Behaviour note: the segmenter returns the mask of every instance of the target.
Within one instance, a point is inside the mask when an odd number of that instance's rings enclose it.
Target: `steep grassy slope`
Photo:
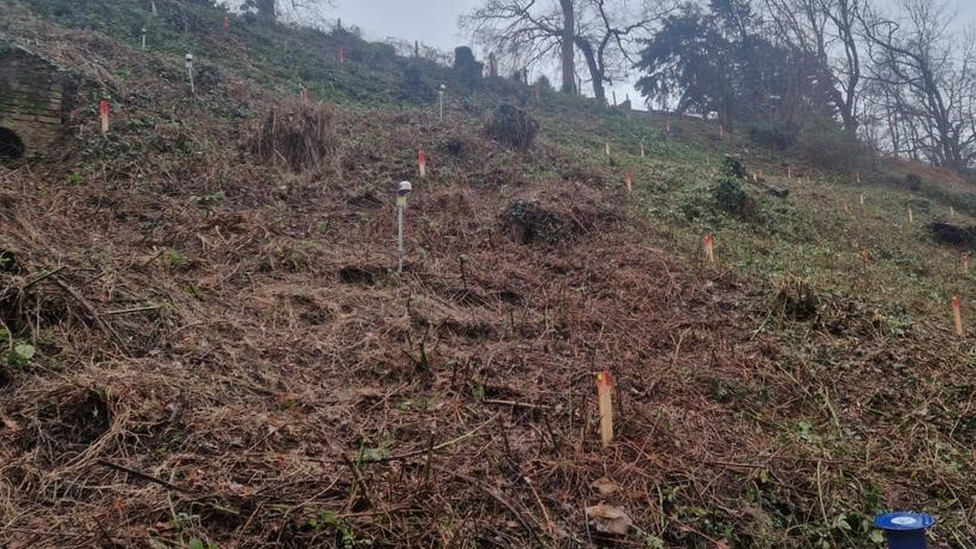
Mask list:
[[[969,187],[927,170],[917,192],[901,185],[906,166],[866,163],[862,179],[764,150],[701,121],[676,120],[667,135],[663,117],[620,112],[499,80],[464,90],[448,70],[339,34],[260,27],[234,16],[224,31],[224,14],[163,0],[154,19],[136,2],[5,1],[0,32],[79,72],[86,80],[72,138],[43,159],[0,169],[0,310],[4,336],[0,388],[0,545],[14,547],[580,547],[877,547],[869,519],[879,510],[904,507],[931,511],[942,520],[933,537],[938,547],[971,548],[976,489],[972,466],[976,426],[973,338],[952,336],[949,296],[976,297],[974,279],[960,269],[960,250],[936,246],[921,226],[956,209],[957,221],[973,222]],[[295,173],[255,144],[269,112],[286,127],[321,121],[327,162]],[[522,105],[541,121],[542,135],[528,153],[516,153],[484,136],[484,119],[503,101]],[[606,450],[598,443],[594,373],[609,369],[616,386],[617,440]],[[395,275],[393,185],[406,176],[416,184],[407,215],[407,270]],[[621,508],[634,522],[626,537],[606,537],[584,510],[601,502]],[[747,169],[791,192],[785,199],[722,173],[724,154],[743,155]],[[95,103],[107,93],[116,110],[111,136],[98,136]],[[196,54],[200,91],[191,99],[181,66],[185,51]],[[449,83],[448,119],[438,123],[431,91],[444,80]],[[703,265],[698,243],[705,232],[716,235],[718,265]],[[429,178],[415,178],[418,149],[429,156]],[[152,29],[149,52],[137,48],[143,21]],[[305,107],[293,99],[304,83],[316,104]],[[634,173],[635,192],[623,188],[626,172]]]

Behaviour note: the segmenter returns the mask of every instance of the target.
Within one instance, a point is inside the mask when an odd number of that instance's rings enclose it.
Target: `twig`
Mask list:
[[[148,306],[125,309],[112,311],[109,311],[102,313],[103,316],[122,315],[143,312],[153,311],[162,309],[165,306],[159,305],[154,305],[152,306]]]
[[[48,278],[56,275],[62,271],[66,269],[66,266],[62,266],[45,273],[43,273],[24,285],[21,291],[26,291],[37,284]]]
[[[530,488],[545,519],[548,532],[551,538],[555,536],[555,531],[553,523],[545,506],[538,492],[530,478],[524,475],[522,478]]]
[[[445,471],[450,474],[459,478],[475,486],[491,497],[509,511],[536,540],[542,546],[544,546],[543,541],[539,536],[535,528],[533,528],[523,514],[503,495],[496,490],[480,482],[476,479],[463,473],[456,471]]]
[[[548,410],[552,407],[545,405],[533,404],[507,400],[486,399],[481,402],[488,404],[505,405],[530,409],[539,409]]]
[[[489,420],[470,431],[456,438],[436,445],[432,447],[393,456],[390,456],[373,459],[363,460],[364,463],[384,463],[392,461],[399,461],[438,451],[451,446],[472,437],[491,422],[493,420]]]
[[[114,329],[103,320],[90,302],[80,294],[77,290],[57,276],[52,276],[53,281],[85,308],[97,326],[125,352],[125,346],[120,337],[114,330]]]
[[[149,482],[151,482],[173,491],[189,495],[196,495],[193,491],[186,489],[154,476],[104,460],[99,460],[95,463],[104,467],[128,474]]]

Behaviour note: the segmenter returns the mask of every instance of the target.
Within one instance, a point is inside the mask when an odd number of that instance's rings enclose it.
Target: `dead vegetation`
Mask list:
[[[486,127],[487,134],[493,139],[509,146],[518,151],[525,151],[530,148],[540,128],[540,124],[525,111],[508,104],[502,104],[496,110],[491,117]]]
[[[933,221],[926,226],[928,230],[936,242],[947,245],[972,250],[976,250],[976,227],[961,226],[943,221]]]
[[[319,168],[330,164],[334,161],[337,148],[337,140],[333,110],[329,106],[321,105],[314,106],[292,104],[284,109],[274,109],[267,113],[250,140],[249,150],[260,162],[270,165],[282,165],[296,173]]]

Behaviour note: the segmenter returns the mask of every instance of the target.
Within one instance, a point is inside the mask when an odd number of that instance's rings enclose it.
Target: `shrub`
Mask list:
[[[528,244],[541,239],[553,244],[558,240],[566,225],[563,219],[557,214],[546,209],[537,200],[524,200],[520,199],[511,204],[502,214],[502,220],[511,240],[523,244]]]
[[[908,188],[913,191],[919,191],[922,186],[922,180],[920,176],[916,174],[912,173],[907,175],[905,179],[905,183]]]
[[[484,64],[476,60],[470,47],[464,46],[455,49],[455,56],[453,69],[459,82],[463,85],[469,87],[473,87],[478,85],[483,75]]]
[[[853,135],[843,130],[832,120],[825,120],[808,124],[799,136],[796,151],[798,155],[812,164],[836,171],[849,173],[857,171],[869,171],[869,160],[872,156],[869,150]]]
[[[771,125],[754,125],[748,128],[749,139],[755,143],[765,147],[782,151],[787,150],[795,146],[797,141],[796,133],[785,128]]]
[[[433,95],[433,88],[424,80],[424,70],[420,63],[416,62],[412,62],[404,69],[400,86],[401,95],[405,98],[425,101],[430,99]]]
[[[489,136],[497,141],[504,143],[519,151],[525,151],[530,148],[540,128],[540,124],[525,111],[508,104],[503,104],[497,108],[489,121],[486,129]]]
[[[755,217],[757,212],[757,206],[755,200],[747,193],[738,179],[727,177],[720,181],[713,191],[713,196],[719,208],[724,211],[739,218],[747,219],[751,219]]]
[[[734,216],[745,219],[755,218],[758,208],[755,200],[746,191],[742,184],[746,171],[741,159],[736,156],[728,155],[723,159],[722,176],[717,186],[713,189],[712,194],[719,209]]]

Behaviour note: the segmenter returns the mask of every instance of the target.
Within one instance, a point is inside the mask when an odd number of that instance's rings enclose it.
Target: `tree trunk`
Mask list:
[[[582,53],[586,62],[591,78],[595,98],[600,102],[604,102],[606,98],[606,94],[604,86],[604,71],[597,59],[593,48],[589,41],[583,37],[576,37],[576,44]]]
[[[275,7],[276,0],[256,0],[255,3],[257,10],[257,14],[260,20],[267,22],[272,22],[276,21],[276,5]]]
[[[562,91],[566,93],[574,93],[575,89],[575,61],[574,57],[575,47],[575,13],[574,0],[559,0],[563,15],[563,35],[561,43],[562,79]]]

